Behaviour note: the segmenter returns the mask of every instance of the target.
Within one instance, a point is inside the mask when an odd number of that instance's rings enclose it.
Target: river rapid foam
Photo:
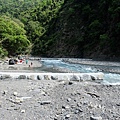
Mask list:
[[[71,73],[96,73],[100,72],[104,73],[104,78],[102,84],[103,84],[120,85],[120,63],[118,62],[99,61],[95,61],[91,59],[83,59],[67,58],[61,58],[63,59],[59,58],[55,59],[51,58],[47,59],[49,58],[45,58],[41,59],[41,61],[44,67],[46,67],[50,69],[51,67],[51,70],[55,70],[60,72]]]

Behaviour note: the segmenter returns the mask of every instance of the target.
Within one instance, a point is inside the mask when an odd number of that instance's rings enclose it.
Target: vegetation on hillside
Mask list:
[[[26,51],[27,47],[32,50],[31,54],[36,55],[52,57],[74,57],[103,58],[120,57],[120,39],[119,41],[120,35],[119,36],[120,26],[120,4],[119,0],[89,0],[91,1],[85,0],[4,0],[0,0],[0,15],[6,15],[6,18],[1,16],[0,20],[5,22],[8,17],[12,23],[6,22],[4,26],[8,28],[6,34],[8,32],[10,36],[9,38],[11,42],[13,38],[18,44],[20,40],[24,41],[23,48],[19,49],[14,48],[15,53],[21,53],[21,51]],[[5,31],[2,31],[3,33],[0,33],[0,48],[0,54],[6,55],[7,53],[11,55],[13,54],[12,47],[10,43],[6,39],[6,36],[2,35]],[[15,28],[9,25],[14,23],[19,25]],[[12,31],[18,31],[20,30],[12,30],[14,29],[18,29],[22,30],[18,33]],[[12,33],[9,32],[9,29],[11,29]],[[2,25],[1,25],[0,29],[2,29]],[[19,35],[16,38],[16,34]],[[7,34],[7,39],[9,35]],[[3,38],[5,39],[3,43]],[[2,24],[4,22],[0,22]]]
[[[88,57],[95,58],[93,57],[99,58],[103,58],[120,57],[120,47],[119,49],[120,43],[120,39],[119,41],[120,35],[119,36],[120,26],[120,21],[119,17],[120,13],[120,5],[119,0],[109,0],[111,1],[105,0],[94,0],[90,1],[84,0],[67,0],[60,10],[58,16],[57,20],[54,20],[54,24],[53,26],[49,26],[49,31],[46,32],[50,35],[49,36],[45,36],[45,40],[49,41],[44,43],[47,44],[48,48],[47,49],[47,55],[50,56],[77,57]]]
[[[28,40],[26,34],[25,36],[26,31],[24,30],[24,26],[20,21],[16,19],[12,19],[6,16],[1,16],[0,19],[0,57],[3,57],[7,55],[14,55],[24,53],[28,51],[28,49],[31,45],[30,41]]]

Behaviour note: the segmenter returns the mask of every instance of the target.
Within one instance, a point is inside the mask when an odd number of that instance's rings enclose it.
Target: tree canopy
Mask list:
[[[0,44],[1,52],[3,51],[7,51],[5,52],[5,56],[8,52],[8,55],[14,55],[22,53],[24,53],[30,45],[31,44],[29,40],[27,39],[26,32],[24,29],[24,26],[18,19],[17,22],[6,16],[1,16],[0,19]]]

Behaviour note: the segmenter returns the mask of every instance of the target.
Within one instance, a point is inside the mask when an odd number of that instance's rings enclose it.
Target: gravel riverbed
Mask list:
[[[39,80],[19,79],[1,79],[0,82],[0,120],[120,120],[120,85],[105,85],[98,83],[97,83],[90,81],[84,81],[80,82],[72,81],[63,80],[65,81],[51,80]],[[24,66],[29,67],[24,64],[20,66],[13,66],[14,69],[10,70],[10,69],[7,70],[8,71],[14,72],[23,70],[23,72],[30,72],[30,70],[26,71],[22,69]],[[0,71],[7,71],[3,68],[5,66],[1,64],[1,69]],[[38,65],[39,63],[35,62],[35,64],[33,61],[33,67]],[[5,65],[8,68],[12,66]],[[15,69],[19,67],[19,69]]]
[[[98,83],[86,82],[81,82],[65,81],[43,80],[15,80],[11,79],[13,80],[1,80],[0,83],[0,120],[120,120],[120,86],[102,85],[96,84]]]

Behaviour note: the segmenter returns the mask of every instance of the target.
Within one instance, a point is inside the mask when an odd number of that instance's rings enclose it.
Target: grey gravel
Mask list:
[[[101,120],[120,120],[120,86],[118,85],[114,86],[110,85],[101,85],[96,83],[90,82],[77,82],[75,81],[70,84],[69,81],[60,82],[56,80],[36,80],[20,79],[16,80],[9,79],[5,80],[1,80],[0,83],[0,120],[94,120],[92,119]]]

